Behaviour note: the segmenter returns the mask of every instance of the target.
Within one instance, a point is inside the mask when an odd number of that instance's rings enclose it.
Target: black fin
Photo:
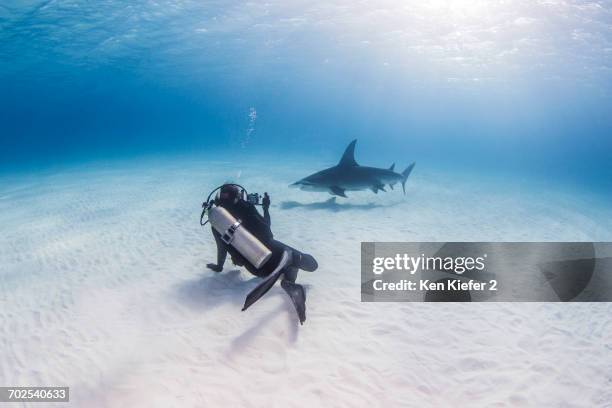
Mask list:
[[[358,166],[354,158],[354,152],[357,139],[354,139],[348,146],[345,150],[345,151],[339,163],[338,162],[338,166],[345,167],[349,167]]]
[[[389,171],[392,171],[393,172],[395,167],[395,163],[394,163],[390,166]]]
[[[306,318],[305,310],[305,306],[306,296],[303,288],[301,285],[291,282],[287,280],[283,280],[281,283],[282,287],[291,299],[294,306],[299,319],[301,326],[305,322]]]
[[[285,266],[289,263],[290,259],[290,253],[287,251],[285,251],[276,269],[262,282],[258,285],[247,295],[242,311],[244,311],[247,309],[269,291],[274,285],[280,276],[283,274]]]
[[[331,186],[330,189],[330,193],[339,196],[347,198],[346,197],[345,190],[337,186]]]

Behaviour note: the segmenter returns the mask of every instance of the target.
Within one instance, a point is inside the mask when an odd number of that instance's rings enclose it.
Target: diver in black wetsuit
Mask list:
[[[246,259],[232,246],[223,241],[219,232],[212,228],[212,232],[217,246],[217,264],[209,263],[207,267],[216,272],[221,272],[228,252],[234,264],[240,266],[244,266],[248,271],[257,276],[267,278],[247,296],[243,311],[264,295],[282,274],[283,279],[281,285],[290,297],[296,309],[301,324],[305,321],[305,294],[302,286],[294,282],[296,281],[298,270],[313,271],[317,269],[318,265],[315,259],[311,255],[303,253],[281,242],[274,239],[271,229],[271,220],[269,212],[270,202],[269,194],[265,193],[262,202],[263,218],[253,204],[242,199],[241,193],[238,187],[232,184],[227,184],[221,187],[219,194],[215,201],[216,205],[225,208],[232,216],[241,221],[241,225],[257,238],[272,252],[272,256],[262,267],[258,269]]]

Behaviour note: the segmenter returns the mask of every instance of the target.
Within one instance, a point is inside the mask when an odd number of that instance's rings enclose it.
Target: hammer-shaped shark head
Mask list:
[[[321,174],[323,172],[318,172],[295,182],[289,185],[289,187],[299,189],[305,191],[327,191],[325,175]]]

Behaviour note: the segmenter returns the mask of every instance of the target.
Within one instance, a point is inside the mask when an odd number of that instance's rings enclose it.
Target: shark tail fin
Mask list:
[[[407,180],[415,165],[415,163],[413,163],[409,165],[402,173],[403,178],[402,179],[402,187],[404,195],[405,195],[405,184]]]

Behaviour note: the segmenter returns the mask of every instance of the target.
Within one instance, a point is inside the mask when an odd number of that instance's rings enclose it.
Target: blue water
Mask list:
[[[436,168],[485,176],[495,175],[608,195],[612,186],[612,31],[612,5],[600,2],[515,2],[500,4],[487,1],[381,2],[289,2],[111,1],[89,2],[76,0],[10,1],[0,3],[0,171],[7,173],[72,162],[156,154],[216,154],[221,158],[273,156],[336,159],[351,139],[359,138],[358,161],[381,166],[397,161],[399,168],[417,160],[417,169]]]

